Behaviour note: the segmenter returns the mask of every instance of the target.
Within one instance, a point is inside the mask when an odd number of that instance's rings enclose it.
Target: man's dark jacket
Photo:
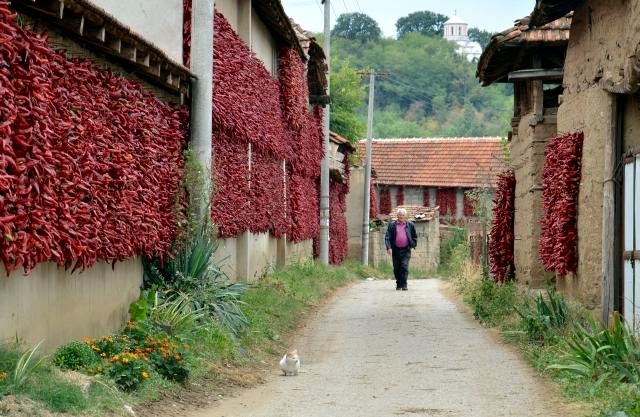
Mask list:
[[[397,221],[393,221],[388,224],[387,230],[385,236],[385,244],[387,249],[399,249],[395,246],[396,234],[396,229]],[[407,229],[407,235],[409,243],[409,246],[413,249],[417,246],[417,235],[414,224],[412,222],[406,221]]]

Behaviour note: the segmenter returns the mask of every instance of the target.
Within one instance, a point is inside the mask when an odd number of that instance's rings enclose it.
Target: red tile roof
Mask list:
[[[480,138],[434,138],[412,139],[379,139],[373,141],[372,167],[377,173],[376,182],[380,184],[433,187],[466,187],[471,188],[488,186],[495,187],[496,175],[504,170],[503,155],[500,137],[482,137]],[[365,140],[359,142],[359,148],[364,150]]]

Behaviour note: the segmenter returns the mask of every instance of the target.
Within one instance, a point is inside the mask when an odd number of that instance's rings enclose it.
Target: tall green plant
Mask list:
[[[41,340],[38,344],[31,348],[26,350],[19,358],[15,366],[11,376],[11,383],[16,388],[21,388],[26,382],[30,376],[42,363],[44,359],[43,357],[37,358],[36,353],[40,346],[43,342]]]

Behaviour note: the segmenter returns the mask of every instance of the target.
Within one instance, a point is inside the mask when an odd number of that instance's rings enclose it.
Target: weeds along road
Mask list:
[[[280,377],[275,363],[272,376],[265,385],[243,392],[237,397],[222,401],[214,408],[196,413],[192,417],[260,417],[445,416],[478,417],[514,416],[576,417],[582,415],[564,404],[559,394],[549,387],[550,383],[536,376],[525,361],[507,346],[501,344],[491,332],[483,328],[442,294],[443,283],[437,280],[417,280],[409,282],[409,292],[395,291],[394,281],[364,281],[347,289],[330,304],[321,309],[299,336],[296,345],[302,360],[302,371],[298,376]]]

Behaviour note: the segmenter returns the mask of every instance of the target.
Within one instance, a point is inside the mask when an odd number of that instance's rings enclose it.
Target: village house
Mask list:
[[[454,223],[474,219],[473,205],[466,192],[478,188],[486,188],[491,196],[495,187],[496,175],[504,170],[504,153],[501,139],[497,137],[488,137],[472,138],[436,138],[380,139],[373,140],[372,153],[372,169],[374,173],[374,185],[371,192],[374,194],[372,212],[380,216],[388,216],[399,206],[412,206],[433,208],[438,207],[438,217],[441,222]],[[362,161],[358,166],[352,167],[352,186],[347,202],[347,216],[349,228],[349,257],[359,258],[361,253],[362,219],[364,191],[364,170]],[[363,155],[366,141],[358,143]]]
[[[544,151],[549,139],[557,134],[558,97],[562,92],[562,72],[571,24],[570,14],[539,27],[531,27],[529,17],[518,20],[515,26],[493,36],[479,61],[477,75],[483,86],[499,83],[512,83],[514,91],[514,110],[509,137],[511,162],[516,180],[515,198],[514,251],[515,270],[519,281],[535,288],[543,288],[547,283],[548,278],[538,254],[538,243],[540,239],[540,222],[542,215],[542,176],[545,159]]]
[[[4,55],[2,79],[4,94],[0,112],[3,122],[13,120],[11,105],[20,106],[21,102],[10,95],[13,87],[32,94],[30,112],[42,105],[37,116],[32,116],[49,135],[34,134],[19,141],[18,121],[2,127],[3,157],[30,158],[36,171],[23,171],[23,180],[39,185],[39,192],[16,198],[14,183],[4,183],[0,197],[0,210],[4,238],[0,246],[0,255],[8,274],[0,279],[0,342],[13,339],[35,344],[43,339],[48,350],[69,340],[106,333],[118,328],[128,319],[128,305],[138,298],[143,275],[141,254],[166,251],[174,224],[172,212],[173,197],[166,194],[177,192],[184,148],[187,138],[187,115],[174,106],[188,101],[191,73],[182,63],[182,0],[158,0],[151,2],[89,1],[15,0],[10,3],[10,13],[18,12],[20,23],[28,34],[3,32],[12,40],[3,45],[3,52],[34,48],[23,60],[9,62],[11,51]],[[30,66],[30,71],[42,84],[20,84],[22,64]],[[46,148],[44,155],[56,155],[53,171],[44,171],[45,159],[37,153]],[[139,209],[154,226],[154,230],[147,229],[135,212]],[[17,175],[11,167],[0,163],[2,175]],[[29,207],[23,222],[10,215],[19,212]],[[65,58],[55,58],[52,48],[66,50]],[[56,181],[72,181],[59,189],[52,185]],[[58,216],[63,207],[71,214],[65,219]],[[119,175],[128,175],[128,181],[117,185]],[[44,32],[48,36],[48,44],[35,35]],[[144,188],[146,196],[136,195],[138,187]],[[87,61],[100,67],[88,67]],[[126,163],[117,155],[126,155]],[[148,140],[153,135],[153,146]]]
[[[638,60],[640,39],[639,3],[635,1],[539,0],[527,25],[538,30],[552,24],[573,11],[570,33],[563,69],[562,92],[558,97],[557,132],[566,139],[577,138],[581,141],[581,170],[575,202],[578,211],[571,228],[575,227],[576,235],[570,237],[577,257],[575,270],[565,274],[557,273],[556,284],[562,291],[600,313],[604,321],[608,321],[614,311],[620,311],[635,329],[640,322],[640,283],[634,265],[638,256],[635,228],[638,202],[637,157],[639,146],[637,131],[640,127],[640,108],[637,97],[640,75]],[[535,175],[540,175],[541,166],[537,166]],[[554,161],[548,158],[545,169]],[[563,137],[553,139],[562,143]],[[529,69],[538,71],[540,66]]]
[[[216,1],[214,61],[215,75],[212,104],[213,133],[201,148],[194,138],[201,126],[193,117],[203,111],[195,105],[197,84],[206,85],[206,74],[196,78],[194,62],[203,56],[191,57],[193,15],[190,1],[174,0],[123,2],[111,0],[19,0],[0,5],[0,18],[14,31],[7,33],[11,53],[1,58],[14,60],[0,67],[0,77],[16,90],[13,103],[22,107],[21,95],[29,93],[46,109],[59,111],[58,123],[37,139],[51,145],[57,169],[42,165],[47,153],[25,171],[21,164],[38,152],[37,146],[30,155],[23,121],[17,116],[12,124],[1,124],[4,151],[15,159],[0,163],[0,172],[16,176],[16,183],[0,181],[0,188],[14,197],[0,196],[0,211],[4,238],[0,243],[0,258],[10,275],[0,281],[0,340],[19,339],[32,344],[46,338],[46,350],[72,339],[106,334],[120,327],[128,318],[128,306],[138,298],[143,277],[143,256],[167,256],[177,229],[176,202],[185,162],[182,154],[188,145],[212,153],[211,164],[215,190],[211,211],[219,233],[218,259],[231,279],[251,281],[278,265],[313,257],[313,240],[318,238],[319,210],[318,180],[322,150],[322,103],[327,103],[324,55],[318,44],[309,40],[304,51],[280,1]],[[331,143],[331,262],[340,263],[346,256],[345,200],[349,187],[348,155],[353,147],[335,134]],[[48,74],[36,80],[48,80],[54,73],[57,84],[22,83],[25,48],[35,48],[27,57],[44,54],[30,70]],[[19,180],[35,182],[29,194],[14,194]],[[0,109],[0,114],[11,116],[12,107]],[[87,97],[100,92],[92,101]]]

